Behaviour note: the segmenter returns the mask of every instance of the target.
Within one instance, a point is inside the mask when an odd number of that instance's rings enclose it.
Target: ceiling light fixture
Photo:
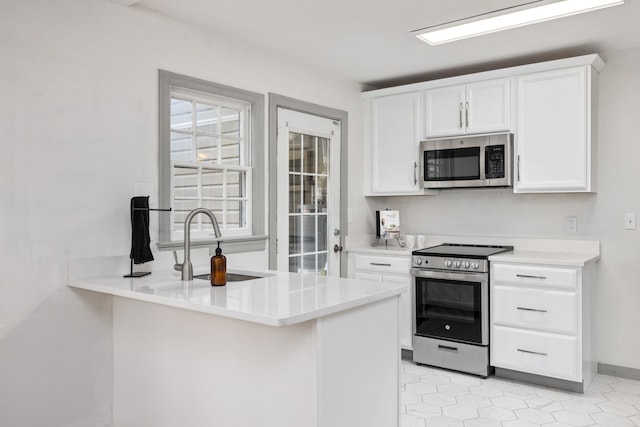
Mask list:
[[[480,15],[483,17],[473,17],[460,21],[456,21],[450,25],[432,27],[415,31],[417,37],[428,44],[435,45],[464,39],[551,20],[600,9],[623,4],[626,0],[563,0],[532,7],[527,9],[514,11],[496,16],[485,17],[493,13]]]

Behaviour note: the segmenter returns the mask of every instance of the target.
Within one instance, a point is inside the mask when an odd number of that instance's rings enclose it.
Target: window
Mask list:
[[[170,242],[181,243],[184,237],[184,221],[189,212],[196,208],[203,207],[211,210],[217,218],[224,240],[256,237],[264,233],[264,197],[259,186],[264,184],[263,150],[262,148],[264,99],[262,95],[167,72],[160,70],[160,204],[172,206],[172,211],[160,222],[160,246],[172,246]],[[191,239],[214,239],[213,231],[208,218],[202,214],[194,218],[191,227]]]

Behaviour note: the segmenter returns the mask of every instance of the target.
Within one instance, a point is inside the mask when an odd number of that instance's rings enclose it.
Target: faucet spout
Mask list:
[[[182,281],[189,281],[193,280],[193,268],[190,259],[190,233],[191,223],[194,217],[199,214],[206,214],[211,220],[216,238],[220,238],[221,234],[217,220],[213,212],[205,208],[198,208],[191,211],[187,216],[185,220],[184,235],[184,261],[182,265]]]

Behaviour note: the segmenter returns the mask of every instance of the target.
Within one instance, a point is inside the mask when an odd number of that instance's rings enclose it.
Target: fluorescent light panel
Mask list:
[[[423,32],[415,36],[432,45],[436,45],[491,33],[555,19],[623,4],[625,0],[564,0],[553,3],[479,20],[432,31]]]

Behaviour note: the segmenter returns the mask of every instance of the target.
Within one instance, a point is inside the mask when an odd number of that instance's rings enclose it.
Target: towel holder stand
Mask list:
[[[123,276],[125,278],[137,278],[146,276],[151,274],[151,272],[134,272],[133,269],[134,262],[133,261],[133,257],[130,257],[130,273]],[[168,212],[172,211],[172,208],[165,209],[145,208],[131,208],[131,210],[138,211],[151,211]]]

